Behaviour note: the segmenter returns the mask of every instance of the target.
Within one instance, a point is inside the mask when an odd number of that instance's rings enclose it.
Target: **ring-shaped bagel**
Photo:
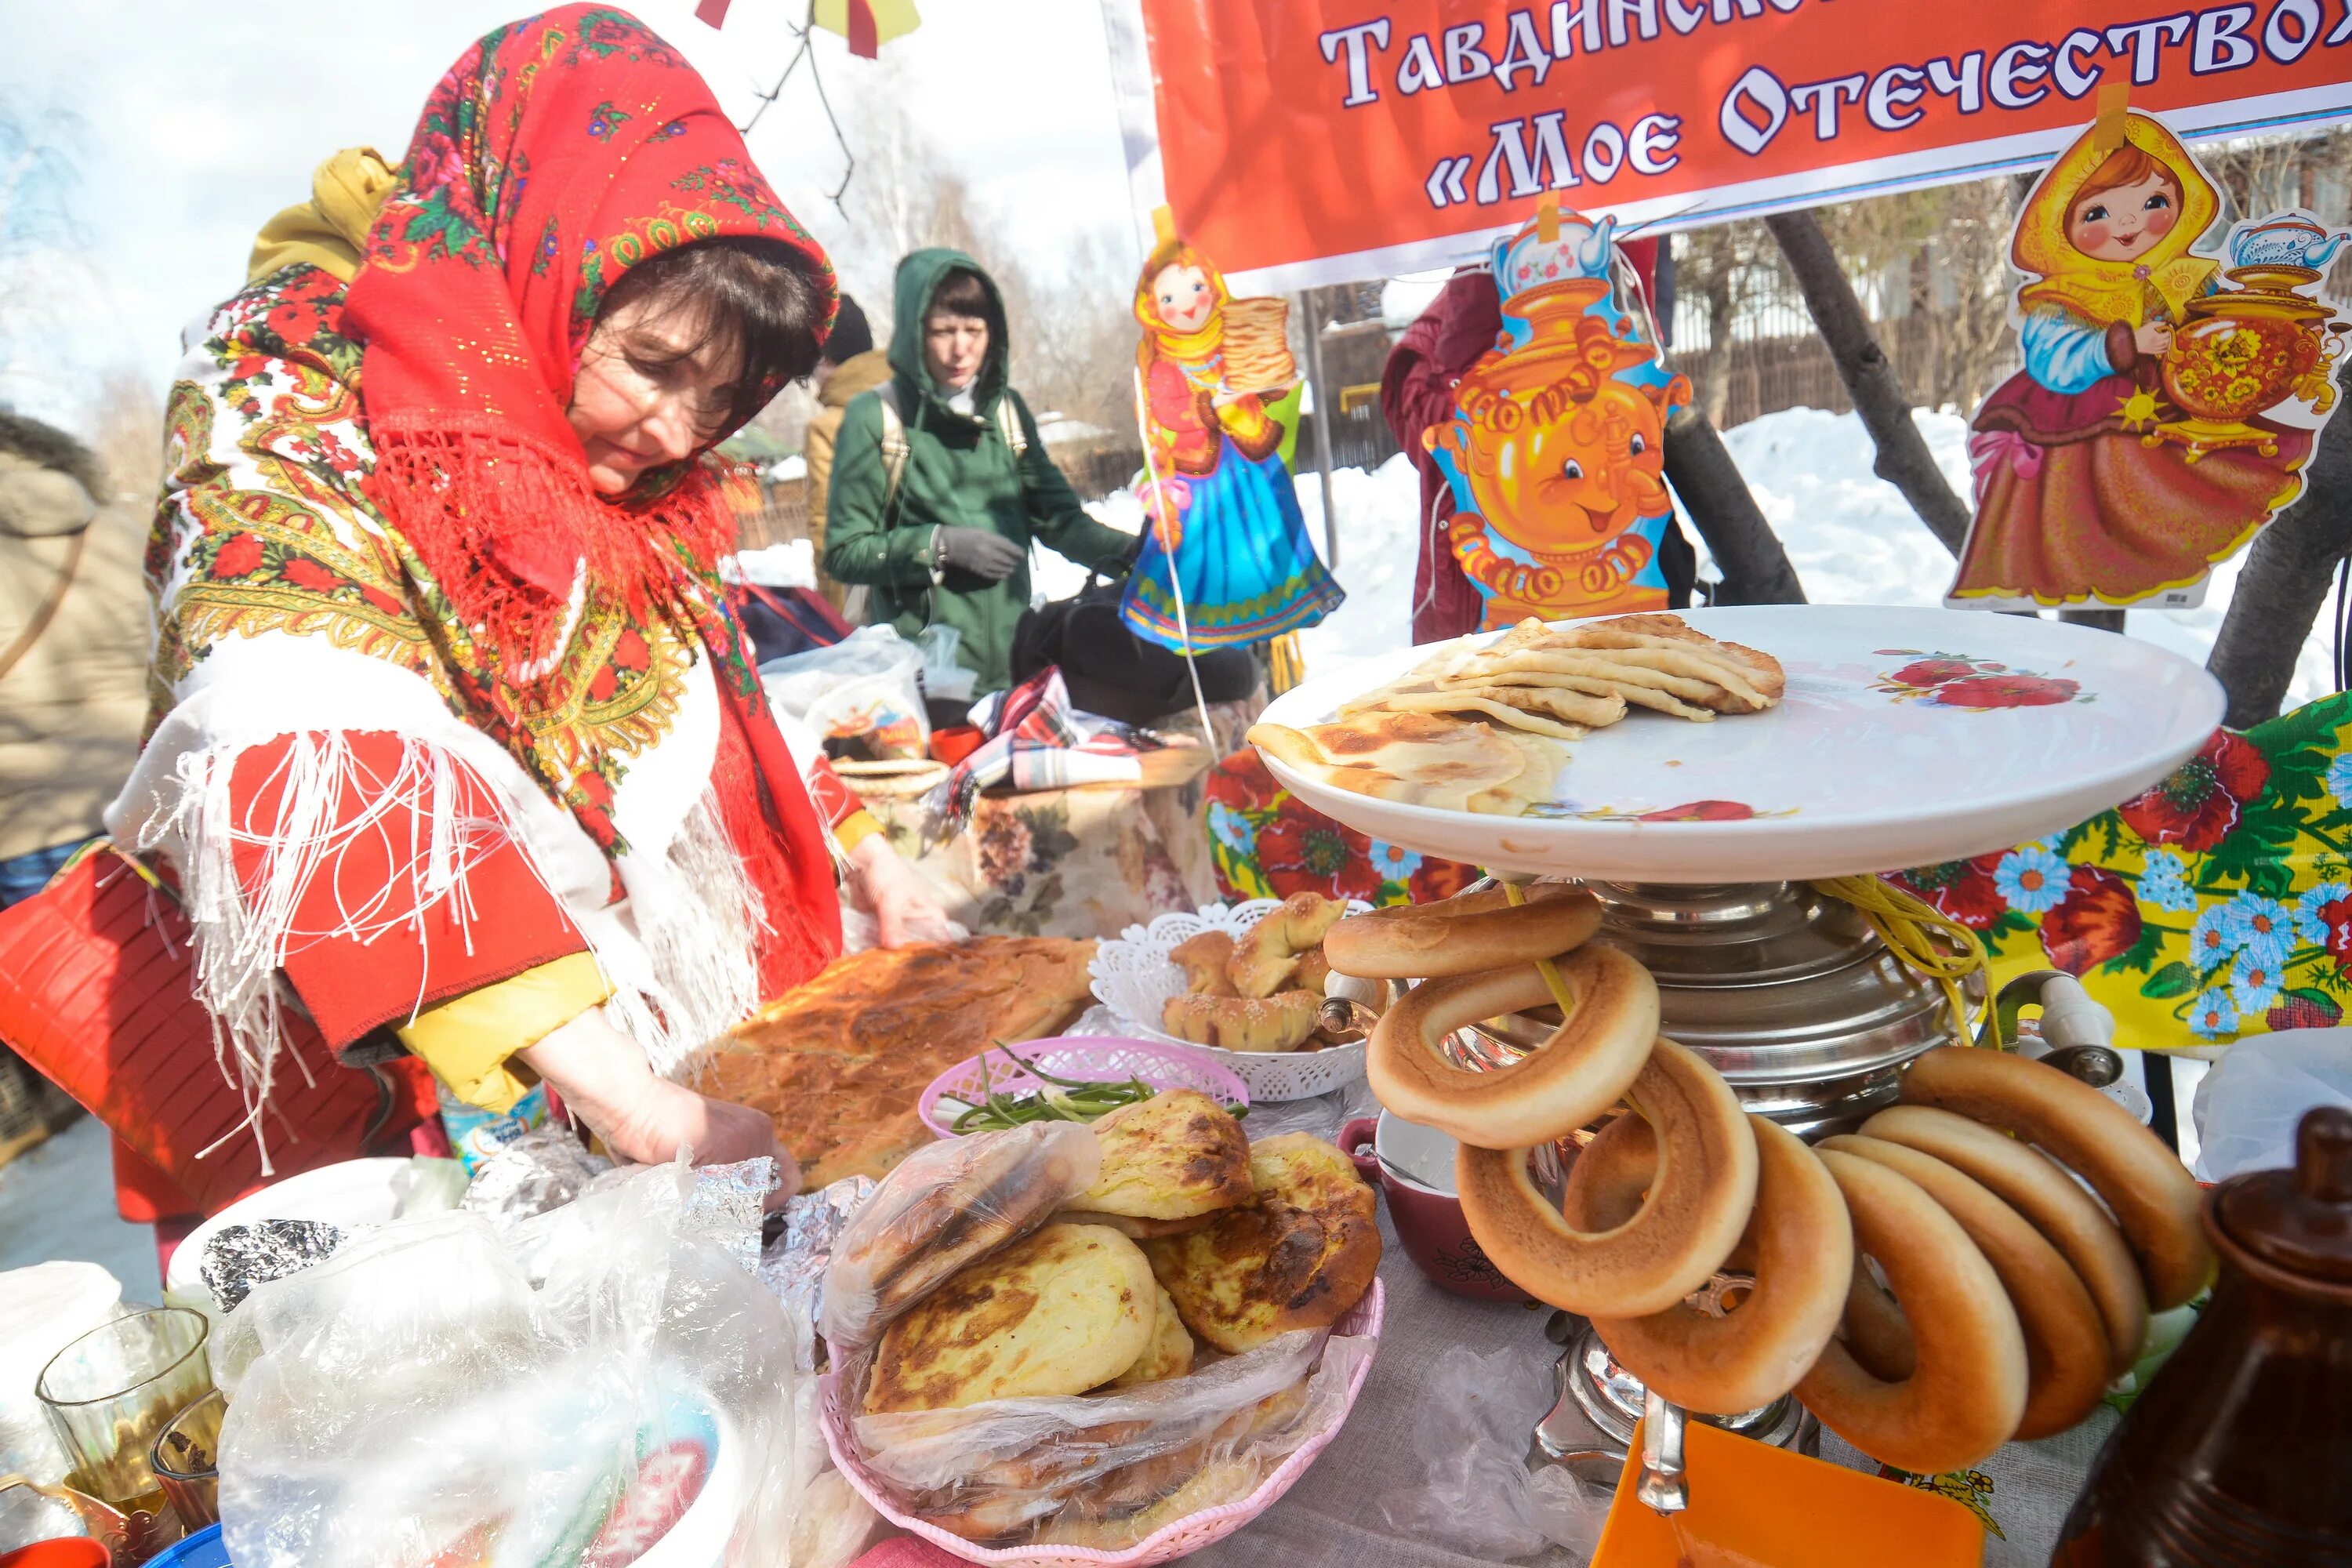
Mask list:
[[[1888,1166],[1826,1149],[1817,1154],[1836,1180],[1853,1219],[1857,1252],[1877,1258],[1909,1321],[1917,1355],[1913,1374],[1899,1382],[1883,1381],[1865,1371],[1843,1343],[1832,1339],[1797,1386],[1798,1396],[1823,1423],[1854,1447],[1885,1464],[1924,1475],[1969,1468],[2010,1439],[2024,1408],[2028,1386],[2026,1349],[2018,1317],[1994,1268],[1958,1221],[1921,1187]]]
[[[1466,1145],[1496,1150],[1524,1149],[1559,1139],[1586,1125],[1622,1097],[1649,1058],[1660,1019],[1656,984],[1643,966],[1618,949],[1599,945],[1578,949],[1558,965],[1577,1004],[1572,1014],[1538,1049],[1507,1067],[1482,1072],[1457,1067],[1444,1058],[1440,1044],[1446,1036],[1470,1024],[1544,1004],[1551,997],[1542,974],[1533,965],[1427,982],[1412,989],[1381,1018],[1368,1044],[1367,1070],[1370,1087],[1382,1105],[1404,1120],[1440,1129]]]
[[[1889,1383],[1909,1378],[1916,1365],[1916,1349],[1900,1307],[1865,1266],[1867,1259],[1857,1257],[1839,1337],[1860,1365],[1872,1375]]]
[[[2160,1311],[2184,1304],[2212,1280],[2216,1258],[2200,1226],[2199,1187],[2178,1156],[2121,1104],[2059,1068],[2008,1052],[1943,1046],[1922,1054],[1904,1074],[1902,1102],[1952,1111],[2027,1140],[2083,1177],[2112,1210],[2137,1261],[2152,1308]]]
[[[1622,1225],[1596,1234],[1575,1230],[1531,1183],[1524,1149],[1496,1152],[1463,1142],[1456,1158],[1456,1190],[1472,1235],[1498,1270],[1538,1300],[1590,1317],[1636,1317],[1664,1310],[1703,1286],[1738,1244],[1754,1205],[1759,1165],[1755,1137],[1729,1086],[1695,1053],[1661,1037],[1627,1097],[1649,1122],[1660,1147],[1658,1173],[1640,1211]]]
[[[1324,938],[1324,954],[1338,973],[1370,979],[1421,979],[1457,975],[1526,964],[1561,954],[1591,939],[1601,924],[1601,906],[1592,895],[1564,883],[1534,883],[1525,889],[1527,903],[1512,907],[1501,887],[1482,889],[1432,904],[1397,906],[1348,917],[1330,929]]]
[[[1681,1301],[1648,1317],[1592,1317],[1593,1327],[1616,1360],[1652,1390],[1688,1410],[1731,1415],[1762,1407],[1790,1390],[1819,1356],[1843,1317],[1854,1264],[1852,1225],[1836,1183],[1816,1155],[1796,1136],[1767,1119],[1751,1114],[1748,1118],[1759,1149],[1759,1178],[1755,1205],[1740,1243],[1732,1255],[1755,1276],[1756,1285],[1723,1318],[1712,1317]]]
[[[1984,1185],[2035,1226],[2063,1256],[2089,1292],[2101,1315],[2110,1345],[2109,1374],[2119,1375],[2137,1360],[2147,1331],[2149,1307],[2142,1277],[2123,1235],[2106,1211],[2053,1160],[2029,1145],[1956,1113],[1925,1107],[1897,1106],[1872,1116],[1860,1130],[1863,1135],[1901,1144],[1935,1156]]]
[[[2099,1312],[2078,1276],[2047,1238],[1995,1194],[1946,1162],[1915,1149],[1864,1136],[1843,1135],[1824,1140],[1820,1147],[1865,1158],[1895,1170],[1923,1188],[1966,1229],[1999,1275],[2020,1321],[2027,1349],[2029,1388],[2026,1404],[2013,1436],[2017,1441],[2039,1438],[2074,1427],[2098,1404],[2107,1383],[2111,1350]]]

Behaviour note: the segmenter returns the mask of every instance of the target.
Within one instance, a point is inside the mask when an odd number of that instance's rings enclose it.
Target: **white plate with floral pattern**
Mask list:
[[[1117,1015],[1122,1032],[1139,1039],[1178,1045],[1204,1055],[1240,1077],[1248,1087],[1252,1102],[1304,1100],[1361,1079],[1366,1074],[1361,1043],[1291,1052],[1243,1052],[1202,1046],[1175,1038],[1158,1027],[1164,1002],[1187,991],[1184,972],[1167,956],[1177,945],[1213,929],[1240,937],[1282,900],[1267,899],[1202,906],[1197,913],[1171,912],[1125,928],[1119,938],[1099,940],[1090,968],[1093,994]],[[1347,913],[1369,912],[1371,905],[1349,900]]]
[[[2223,718],[2223,691],[2201,668],[2149,642],[2054,621],[1926,608],[1770,605],[1693,610],[1683,617],[1697,630],[1772,654],[1788,674],[1784,701],[1766,712],[1695,723],[1637,709],[1624,721],[1570,743],[1551,800],[1516,819],[1375,799],[1328,786],[1266,755],[1268,770],[1292,794],[1333,818],[1386,843],[1485,867],[1620,880],[1705,883],[1780,880],[1865,873],[1965,858],[2066,828],[2158,783],[2196,752]],[[1339,703],[1398,676],[1437,649],[1407,647],[1304,683],[1271,705],[1264,720],[1300,729],[1333,720]]]

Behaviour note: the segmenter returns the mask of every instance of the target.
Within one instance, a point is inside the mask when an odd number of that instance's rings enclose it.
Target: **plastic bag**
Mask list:
[[[924,662],[923,651],[886,625],[859,627],[840,643],[772,660],[761,668],[761,679],[770,701],[818,732],[828,752],[878,760],[923,757],[927,752],[929,731],[919,673]]]
[[[1370,1339],[1302,1329],[1180,1378],[1136,1385],[1107,1395],[992,1400],[957,1409],[856,1416],[851,1432],[868,1468],[909,1510],[974,1541],[1013,1535],[1054,1543],[1118,1548],[1131,1544],[1168,1521],[1244,1497],[1295,1451],[1333,1427],[1344,1415],[1354,1370],[1374,1349]],[[856,1387],[865,1368],[848,1372]]]
[[[1466,1557],[1506,1560],[1529,1556],[1555,1543],[1586,1558],[1595,1550],[1610,1501],[1606,1496],[1581,1484],[1561,1465],[1529,1468],[1525,1458],[1534,1426],[1548,1413],[1557,1384],[1550,1366],[1559,1352],[1546,1343],[1505,1349],[1482,1355],[1456,1344],[1441,1352],[1432,1368],[1431,1396],[1417,1412],[1412,1438],[1424,1472],[1419,1486],[1388,1496],[1381,1508],[1390,1529],[1440,1544]]]
[[[2294,1130],[2305,1111],[2323,1105],[2352,1106],[2352,1027],[2284,1031],[2246,1037],[2234,1044],[2198,1087],[2196,1113],[2201,1146],[2197,1173],[2202,1179],[2218,1182],[2243,1171],[2293,1167]]]
[[[978,673],[959,664],[956,657],[961,636],[960,628],[943,624],[935,624],[925,628],[916,640],[923,654],[922,689],[927,699],[938,701],[969,703],[972,697]]]
[[[1052,1121],[936,1142],[916,1152],[887,1175],[835,1241],[825,1274],[819,1328],[838,1363],[852,1350],[874,1343],[889,1321],[957,1271],[1042,1226],[1057,1208],[1092,1185],[1099,1173],[1100,1150],[1092,1129],[1078,1123]]]
[[[222,1436],[220,1500],[226,1546],[241,1568],[419,1568],[444,1563],[661,1568],[784,1568],[798,1496],[813,1467],[793,1413],[801,1390],[785,1310],[692,1220],[696,1178],[683,1164],[654,1168],[499,1234],[482,1215],[459,1212],[398,1223],[359,1237],[319,1268],[259,1287],[223,1324],[214,1369],[231,1403]]]

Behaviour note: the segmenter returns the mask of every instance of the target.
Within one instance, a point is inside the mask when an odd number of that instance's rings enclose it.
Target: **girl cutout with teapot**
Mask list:
[[[2231,556],[2298,494],[2318,429],[2310,414],[2268,416],[2299,403],[2324,417],[2335,403],[2336,310],[2305,293],[2343,237],[2294,212],[2237,226],[2226,247],[2231,268],[2190,250],[2221,209],[2217,184],[2170,131],[2153,117],[2103,103],[2100,120],[2060,156],[2026,200],[2012,237],[2012,263],[2027,276],[2012,303],[2025,364],[1979,409],[1969,445],[1978,511],[1947,602],[1953,606],[2003,609],[2086,604],[2194,606],[2212,565]]]

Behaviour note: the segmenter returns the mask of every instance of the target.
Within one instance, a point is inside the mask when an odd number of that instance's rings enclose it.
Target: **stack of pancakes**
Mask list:
[[[1338,721],[1300,730],[1260,722],[1248,739],[1288,764],[1337,787],[1381,798],[1493,815],[1517,815],[1548,797],[1565,757],[1556,745],[1622,721],[1633,705],[1696,721],[1765,710],[1780,700],[1786,679],[1778,660],[1758,650],[1708,637],[1671,614],[1646,614],[1556,627],[1530,617],[1483,649],[1448,647],[1396,680],[1339,706]]]
[[[950,1415],[984,1402],[1107,1394],[1186,1376],[1202,1353],[1239,1355],[1296,1330],[1328,1327],[1368,1290],[1381,1255],[1373,1197],[1347,1158],[1325,1142],[1299,1132],[1249,1144],[1234,1120],[1205,1095],[1177,1089],[1121,1109],[1095,1124],[1102,1161],[1094,1183],[1009,1242],[956,1220],[963,1205],[985,1210],[992,1228],[1019,1205],[1005,1190],[1013,1165],[976,1148],[950,1189],[902,1202],[887,1183],[875,1200],[939,1218],[923,1235],[903,1223],[887,1227],[895,1257],[849,1259],[877,1280],[933,1280],[919,1297],[901,1303],[875,1346],[859,1405],[866,1417],[923,1415],[926,1433],[960,1420],[1002,1421],[1002,1414]],[[1152,1449],[1138,1422],[1073,1426],[1040,1415],[1038,1444],[913,1505],[924,1517],[978,1540],[1113,1511],[1130,1520],[1178,1491],[1198,1463],[1105,1463],[1106,1448]],[[1231,1412],[1241,1427],[1210,1436],[1225,1444],[1295,1415],[1302,1402],[1286,1389],[1287,1404]]]

